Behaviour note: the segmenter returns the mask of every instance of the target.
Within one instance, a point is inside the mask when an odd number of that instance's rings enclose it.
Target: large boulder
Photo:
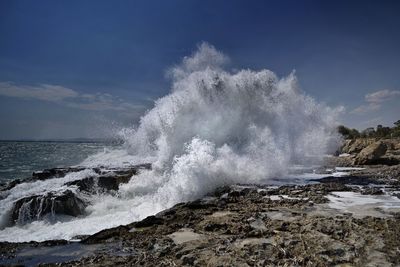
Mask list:
[[[343,145],[341,149],[341,153],[345,153],[352,154],[361,152],[363,149],[372,144],[376,141],[375,140],[370,138],[359,138],[357,139],[345,140]]]
[[[84,214],[85,207],[88,206],[86,202],[71,191],[71,190],[67,190],[61,193],[54,193],[50,192],[44,195],[37,195],[23,198],[15,202],[15,203],[11,212],[11,224],[24,224],[31,221],[41,219],[46,216],[65,215],[73,216],[75,217]]]
[[[361,151],[356,157],[354,161],[355,166],[356,165],[362,165],[377,164],[381,163],[379,161],[381,157],[385,154],[387,150],[387,146],[384,142],[380,141],[375,142],[369,145],[365,148],[361,150]]]

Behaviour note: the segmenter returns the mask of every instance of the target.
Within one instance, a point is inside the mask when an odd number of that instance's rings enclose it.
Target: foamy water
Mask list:
[[[79,218],[60,218],[58,222],[38,221],[21,226],[7,227],[0,231],[0,240],[16,241],[41,240],[61,238],[70,239],[79,234],[92,234],[102,229],[129,223],[160,211],[180,202],[196,199],[220,186],[237,183],[258,183],[287,176],[290,166],[307,165],[315,164],[327,153],[336,148],[338,141],[335,128],[338,109],[333,109],[319,103],[299,90],[295,75],[279,78],[269,70],[252,71],[244,70],[233,72],[223,69],[229,59],[208,44],[202,44],[192,56],[184,58],[181,64],[172,68],[169,72],[172,83],[171,93],[156,101],[155,106],[142,117],[138,126],[121,132],[125,140],[124,149],[106,151],[89,157],[81,165],[92,166],[100,165],[121,166],[149,162],[153,164],[152,171],[143,171],[128,183],[121,185],[117,195],[100,195],[88,196],[92,204],[86,209],[88,214]],[[6,221],[12,200],[31,193],[66,190],[56,178],[45,181],[31,183],[29,192],[23,193],[23,185],[16,187],[7,197],[0,201],[1,220]],[[80,172],[72,176],[68,175],[64,179],[81,179],[89,175],[84,172]]]

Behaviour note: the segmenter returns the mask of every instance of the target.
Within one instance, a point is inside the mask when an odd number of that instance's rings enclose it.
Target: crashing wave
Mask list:
[[[339,109],[333,109],[317,102],[299,90],[294,72],[285,78],[279,78],[269,70],[252,71],[244,70],[233,72],[225,69],[229,59],[209,44],[203,43],[191,57],[185,57],[180,65],[171,68],[168,74],[172,81],[172,88],[170,93],[155,102],[155,106],[142,117],[137,128],[128,128],[121,132],[125,141],[123,150],[112,150],[89,157],[83,164],[87,166],[106,165],[121,166],[146,162],[152,162],[152,170],[141,172],[127,183],[119,186],[118,195],[93,195],[90,204],[86,209],[88,216],[51,224],[41,221],[26,225],[22,228],[15,226],[0,231],[0,240],[12,240],[16,236],[21,237],[16,241],[39,240],[58,238],[70,238],[78,234],[90,234],[102,229],[141,219],[178,203],[198,198],[220,186],[237,183],[263,183],[269,179],[285,176],[290,166],[297,164],[315,163],[310,160],[321,159],[323,155],[336,147],[338,140],[335,129]],[[55,190],[56,179],[46,180],[47,190]],[[10,205],[2,200],[1,206]]]

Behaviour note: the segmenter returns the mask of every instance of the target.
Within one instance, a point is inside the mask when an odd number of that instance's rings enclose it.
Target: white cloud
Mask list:
[[[82,94],[72,89],[56,85],[42,84],[35,86],[19,85],[9,82],[0,82],[0,95],[10,97],[29,99],[34,99],[43,101],[54,102],[68,107],[86,110],[97,111],[105,111],[110,110],[127,112],[136,109],[140,109],[144,107],[123,101],[121,98],[113,96],[107,93]]]
[[[380,104],[372,103],[366,105],[362,105],[358,107],[351,111],[349,112],[352,114],[363,114],[372,111],[376,111],[380,109]]]
[[[365,99],[366,103],[356,108],[349,113],[356,114],[362,114],[367,113],[372,111],[376,111],[380,109],[382,104],[383,103],[392,99],[400,96],[400,91],[398,90],[392,90],[384,89],[386,90],[381,90],[371,93],[365,95]]]
[[[68,98],[73,98],[78,96],[79,94],[75,91],[71,89],[60,86],[54,85],[43,84],[36,86],[21,86],[8,82],[0,82],[0,95],[11,97],[28,98],[36,99],[46,101],[56,102]]]
[[[400,91],[396,90],[389,90],[385,89],[387,90],[382,90],[378,91],[368,94],[365,96],[365,100],[370,103],[381,103],[389,100],[393,98],[393,97],[397,97],[400,96]]]

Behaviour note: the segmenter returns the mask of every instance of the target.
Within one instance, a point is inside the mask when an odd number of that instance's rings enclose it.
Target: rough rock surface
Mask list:
[[[390,189],[394,192],[399,190],[400,166],[393,166],[355,171],[347,179],[333,178],[319,180],[319,184],[276,186],[238,185],[220,188],[213,193],[199,200],[178,204],[167,210],[138,222],[105,230],[87,237],[82,237],[80,250],[85,249],[93,251],[86,256],[65,262],[47,262],[40,266],[398,266],[400,262],[400,212],[386,212],[384,216],[364,216],[360,218],[354,216],[350,213],[330,208],[328,196],[337,191],[358,193],[377,196]],[[23,249],[54,246],[48,243],[1,243],[0,248],[1,257],[9,262]]]
[[[375,165],[379,164],[384,165],[395,165],[400,164],[400,138],[374,140],[373,138],[357,138],[359,139],[345,140],[343,143],[342,147],[339,152],[342,156],[335,158],[335,164],[342,166],[365,165]]]
[[[354,161],[355,165],[364,165],[378,163],[380,158],[385,154],[387,150],[387,145],[383,142],[379,141],[373,143],[362,149],[356,157]]]
[[[375,139],[371,138],[359,138],[355,139],[345,140],[341,149],[341,152],[351,154],[358,153],[366,147],[375,142]]]

